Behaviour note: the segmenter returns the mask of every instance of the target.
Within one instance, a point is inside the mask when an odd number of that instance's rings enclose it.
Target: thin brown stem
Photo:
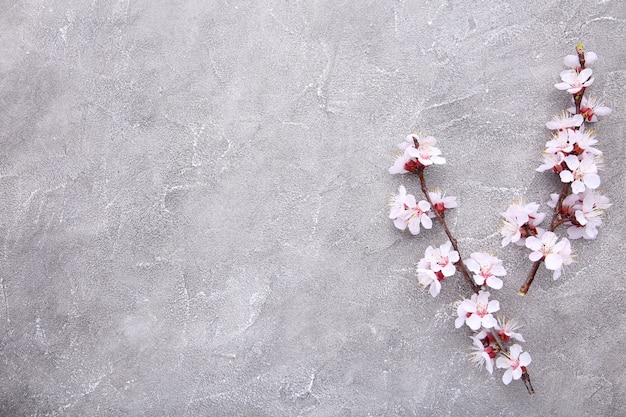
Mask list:
[[[522,296],[526,295],[532,283],[539,268],[539,267],[543,261],[544,260],[540,260],[535,262],[534,262],[526,280],[523,285],[518,292],[518,294]]]
[[[530,375],[526,372],[525,371],[522,375],[522,378],[521,378],[525,385],[530,395],[534,395],[536,393],[535,392],[530,380]]]
[[[439,222],[442,226],[455,251],[459,254],[459,261],[455,263],[455,264],[462,274],[474,293],[479,293],[480,288],[473,280],[463,261],[458,245],[457,241],[450,231],[446,223],[443,213],[438,210],[433,210]],[[430,197],[424,176],[424,167],[418,167],[417,172],[421,186],[422,191],[429,204],[434,208],[434,205]]]

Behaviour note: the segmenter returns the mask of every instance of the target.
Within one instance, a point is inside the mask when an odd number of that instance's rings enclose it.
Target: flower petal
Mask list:
[[[407,224],[406,220],[400,218],[396,218],[394,221],[394,223],[395,227],[401,230],[405,230],[407,226]]]
[[[493,313],[499,311],[500,309],[499,301],[495,300],[490,300],[487,306],[487,310],[489,313]]]
[[[503,281],[500,279],[494,276],[490,276],[486,281],[486,284],[490,287],[494,289],[501,289],[503,286]]]
[[[521,346],[517,344],[515,344],[510,347],[510,356],[513,360],[517,360],[519,357],[522,350]]]
[[[509,367],[504,373],[502,377],[502,380],[505,385],[509,385],[512,380],[512,371]]]
[[[559,255],[554,253],[549,253],[546,257],[544,262],[547,269],[555,271],[560,268],[561,268],[563,262],[563,258]]]
[[[471,316],[466,319],[466,324],[473,330],[478,330],[481,326],[482,319],[476,314],[472,314]]]
[[[497,324],[497,320],[494,318],[492,314],[487,314],[489,315],[484,316],[481,321],[482,322],[482,326],[487,329],[492,328]],[[478,329],[473,329],[476,330]]]
[[[588,173],[590,174],[585,175],[583,179],[585,186],[591,189],[597,189],[600,185],[601,181],[599,176],[597,174],[593,173]]]
[[[530,355],[528,352],[524,352],[519,356],[520,364],[520,365],[525,367],[529,365],[530,364],[532,360]]]
[[[436,297],[440,292],[441,288],[441,283],[437,280],[435,280],[431,283],[429,291],[432,297]]]
[[[427,229],[431,229],[433,224],[431,218],[426,215],[422,215],[421,218],[421,222],[424,228]]]
[[[540,250],[542,244],[541,240],[536,237],[532,236],[527,238],[525,242],[525,246],[529,249],[536,251]]]
[[[464,300],[463,300],[459,306],[459,309],[461,309],[466,312],[473,313],[477,312],[476,311],[476,304],[470,300],[466,299]]]

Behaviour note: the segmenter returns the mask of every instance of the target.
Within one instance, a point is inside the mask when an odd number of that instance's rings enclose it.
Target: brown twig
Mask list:
[[[462,259],[458,245],[456,240],[451,233],[446,223],[444,215],[441,211],[434,209],[434,212],[439,222],[442,226],[455,251],[459,254],[459,261],[454,263],[461,272],[474,293],[479,293],[480,288],[473,280]],[[434,208],[434,205],[429,195],[424,176],[424,167],[422,166],[416,169],[420,182],[422,191],[429,204]]]
[[[527,371],[522,374],[522,378],[521,378],[525,385],[529,393],[529,394],[534,395],[535,392],[530,380],[530,376]]]

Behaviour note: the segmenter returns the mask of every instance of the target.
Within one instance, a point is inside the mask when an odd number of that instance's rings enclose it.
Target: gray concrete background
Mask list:
[[[625,351],[624,139],[626,6],[620,1],[252,1],[93,1],[0,1],[0,235],[2,239],[0,263],[0,415],[7,416],[626,416]],[[454,329],[454,301],[470,293],[459,276],[448,280],[437,300],[418,287],[413,268],[427,245],[446,241],[439,227],[415,237],[397,231],[387,217],[386,198],[402,183],[417,194],[417,179],[388,175],[397,143],[415,128],[436,136],[449,164],[427,171],[428,182],[458,196],[461,207],[448,216],[464,254],[485,249],[503,258],[510,273],[497,295],[503,310],[527,323],[523,331],[533,362],[529,369],[537,394],[530,398],[519,381],[508,386],[467,362],[470,343],[465,332]],[[530,265],[520,248],[499,249],[498,214],[515,198],[544,202],[560,185],[547,173],[535,173],[548,132],[543,123],[569,104],[567,95],[554,89],[563,60],[579,40],[599,55],[592,92],[615,111],[595,126],[605,155],[602,188],[614,203],[596,241],[574,243],[578,261],[555,283],[543,267],[527,298],[515,295]]]

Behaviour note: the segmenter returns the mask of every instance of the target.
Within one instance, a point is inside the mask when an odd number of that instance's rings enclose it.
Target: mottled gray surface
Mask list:
[[[277,1],[32,1],[0,1],[0,234],[2,241],[0,264],[0,414],[4,416],[549,416],[626,416],[624,205],[626,9],[622,1]],[[414,237],[396,230],[387,217],[386,200],[401,182],[417,194],[417,179],[388,175],[396,144],[414,128],[436,135],[449,164],[427,171],[428,182],[458,196],[462,206],[448,217],[464,253],[486,249],[504,258],[510,273],[497,297],[507,313],[523,319],[536,395],[530,398],[519,381],[508,386],[467,363],[468,333],[454,329],[454,301],[470,293],[460,278],[446,279],[442,294],[435,300],[417,286],[413,268],[426,246],[445,242],[440,227]],[[565,56],[580,39],[599,55],[592,92],[602,97],[615,112],[596,126],[605,159],[603,191],[615,202],[597,241],[574,243],[578,261],[555,283],[543,267],[527,298],[515,295],[530,264],[520,248],[499,248],[498,215],[515,198],[544,202],[560,185],[548,174],[534,172],[547,135],[544,122],[569,104],[566,95],[554,89]]]

